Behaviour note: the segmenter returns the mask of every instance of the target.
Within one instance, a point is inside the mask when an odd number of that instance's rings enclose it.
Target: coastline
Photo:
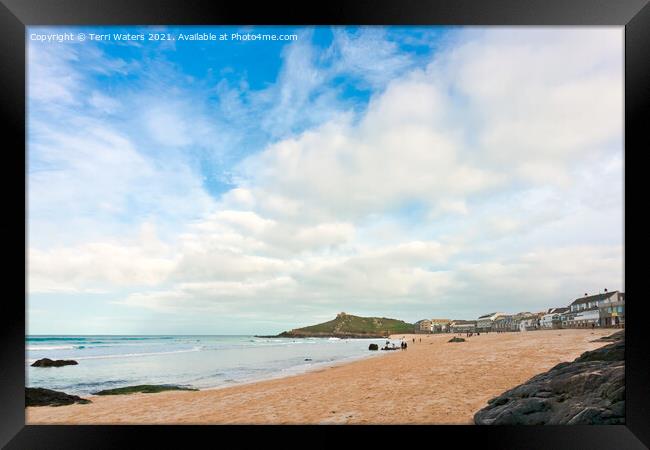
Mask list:
[[[392,335],[394,339],[407,336],[409,344],[407,351],[387,352],[381,356],[327,364],[303,373],[192,392],[165,392],[154,394],[135,394],[106,397],[90,396],[91,404],[54,407],[30,407],[26,409],[27,424],[236,424],[317,424],[322,423],[395,424],[418,423],[441,424],[471,424],[474,413],[486,405],[488,400],[563,361],[571,361],[583,352],[604,346],[607,342],[590,342],[613,332],[608,329],[590,330],[552,330],[517,333],[491,333],[472,337],[462,343],[446,343],[454,334],[426,335]]]
[[[369,351],[368,354],[345,357],[339,360],[315,363],[310,367],[301,366],[295,369],[287,370],[287,373],[282,374],[261,376],[259,378],[255,378],[239,381],[230,385],[217,385],[200,389],[200,391],[210,391],[234,388],[244,386],[261,383],[274,380],[287,379],[325,370],[358,362],[380,357],[389,352]]]

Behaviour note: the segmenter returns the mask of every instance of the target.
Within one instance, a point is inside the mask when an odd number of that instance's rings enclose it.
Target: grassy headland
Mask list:
[[[414,325],[403,321],[389,318],[363,317],[340,313],[333,320],[319,324],[291,330],[283,332],[278,335],[272,337],[328,337],[351,338],[380,338],[387,337],[392,334],[409,333],[413,333],[414,329]]]

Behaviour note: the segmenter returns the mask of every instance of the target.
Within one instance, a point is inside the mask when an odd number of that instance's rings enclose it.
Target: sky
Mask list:
[[[26,36],[28,46],[27,221],[27,309],[29,334],[271,334],[332,319],[338,313],[398,318],[412,323],[424,318],[472,319],[489,312],[539,311],[566,305],[583,294],[624,289],[623,247],[623,27],[29,27]],[[293,41],[129,41],[77,39],[79,34],[160,33],[176,37],[183,33],[260,33],[298,36]],[[32,36],[65,32],[74,33],[73,41],[37,41]]]

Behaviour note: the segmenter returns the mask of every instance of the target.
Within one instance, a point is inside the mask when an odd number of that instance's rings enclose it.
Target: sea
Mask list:
[[[267,379],[283,377],[358,359],[378,356],[385,352],[368,350],[369,343],[377,343],[381,348],[387,339],[289,338],[266,338],[251,336],[218,335],[208,336],[115,336],[55,336],[31,335],[26,337],[26,386],[47,388],[77,395],[87,395],[101,390],[143,384],[169,384],[200,389],[218,388]],[[78,365],[51,368],[31,367],[32,362],[42,358],[59,359],[74,359]],[[399,346],[400,340],[389,340]]]

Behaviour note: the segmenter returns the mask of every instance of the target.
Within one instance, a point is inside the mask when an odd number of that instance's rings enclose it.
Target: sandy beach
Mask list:
[[[447,343],[453,334],[405,336],[409,344],[407,351],[384,352],[383,356],[348,363],[294,376],[219,389],[190,392],[185,391],[111,396],[88,396],[92,404],[55,407],[31,407],[26,410],[27,424],[471,424],[474,413],[484,406],[489,399],[564,361],[571,361],[583,352],[603,346],[607,342],[590,342],[613,333],[612,329],[580,330],[573,329],[496,334],[492,333],[470,337],[464,343]]]

